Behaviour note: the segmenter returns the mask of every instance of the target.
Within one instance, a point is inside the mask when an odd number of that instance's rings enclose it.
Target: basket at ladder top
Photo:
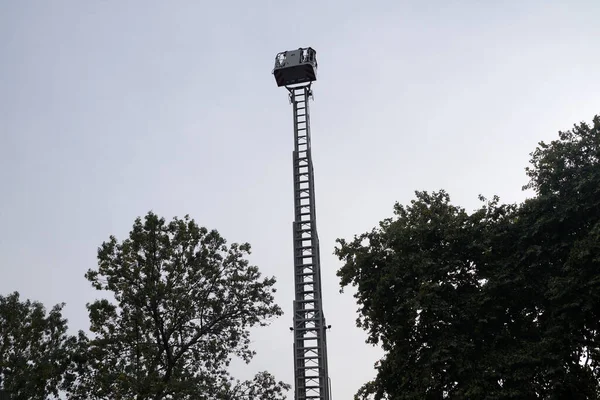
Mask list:
[[[282,52],[277,54],[273,71],[278,87],[311,82],[317,81],[317,68],[316,51],[309,47],[300,49]]]

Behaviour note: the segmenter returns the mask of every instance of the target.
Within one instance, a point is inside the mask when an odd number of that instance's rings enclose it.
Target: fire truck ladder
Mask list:
[[[327,328],[323,312],[322,297],[319,243],[316,226],[316,216],[313,166],[312,161],[308,97],[312,97],[311,84],[298,87],[288,87],[290,94],[290,101],[293,106],[295,147],[293,153],[293,162],[295,218],[293,225],[293,232],[295,300],[293,306],[294,357],[295,385],[295,400],[317,399],[322,400],[330,400],[330,390],[327,359],[326,332]]]

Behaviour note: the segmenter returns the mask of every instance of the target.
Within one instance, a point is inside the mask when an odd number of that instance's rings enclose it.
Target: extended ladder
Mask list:
[[[293,323],[294,339],[295,400],[317,399],[322,400],[330,400],[330,394],[327,358],[326,333],[327,327],[323,313],[322,298],[319,243],[316,227],[316,217],[313,167],[311,153],[310,126],[308,100],[312,96],[311,85],[289,88],[291,102],[293,106],[295,147],[293,153],[293,163],[295,218],[293,225],[293,235],[295,283],[295,294]]]

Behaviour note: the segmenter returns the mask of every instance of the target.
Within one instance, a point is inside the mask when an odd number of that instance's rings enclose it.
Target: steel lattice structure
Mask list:
[[[293,169],[295,219],[293,225],[294,274],[295,296],[293,311],[295,400],[330,400],[330,385],[328,371],[326,333],[327,327],[323,311],[320,263],[319,241],[316,226],[316,217],[314,175],[311,150],[309,100],[312,96],[311,84],[316,80],[316,52],[310,48],[302,48],[297,50],[279,53],[276,59],[274,73],[278,86],[285,86],[289,92],[289,98],[293,108],[294,134]]]

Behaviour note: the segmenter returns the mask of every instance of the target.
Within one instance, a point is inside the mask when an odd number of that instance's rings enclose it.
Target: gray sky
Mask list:
[[[271,74],[275,53],[309,45],[316,49],[320,68],[311,110],[319,234],[321,240],[325,314],[333,328],[328,337],[334,400],[350,399],[359,386],[374,375],[373,364],[381,353],[364,343],[365,334],[354,325],[356,306],[350,293],[340,294],[335,271],[342,265],[332,254],[335,239],[366,231],[391,214],[394,201],[409,202],[415,190],[447,189],[455,202],[473,210],[478,204],[477,194],[498,195],[506,202],[522,201],[526,162],[538,141],[553,139],[558,131],[600,113],[600,2],[596,1],[384,1],[168,1],[0,1],[0,294],[15,291],[49,305],[64,301],[72,330],[88,328],[85,303],[98,297],[82,275],[96,264],[96,248],[112,234],[125,238],[135,218],[152,210],[168,219],[188,213],[202,225],[217,229],[230,241],[249,241],[253,246],[252,262],[278,278],[278,301],[287,315],[253,335],[258,356],[250,366],[235,366],[235,373],[243,379],[264,368],[291,383],[293,378],[291,322],[292,285],[292,116],[285,89],[278,89]]]

